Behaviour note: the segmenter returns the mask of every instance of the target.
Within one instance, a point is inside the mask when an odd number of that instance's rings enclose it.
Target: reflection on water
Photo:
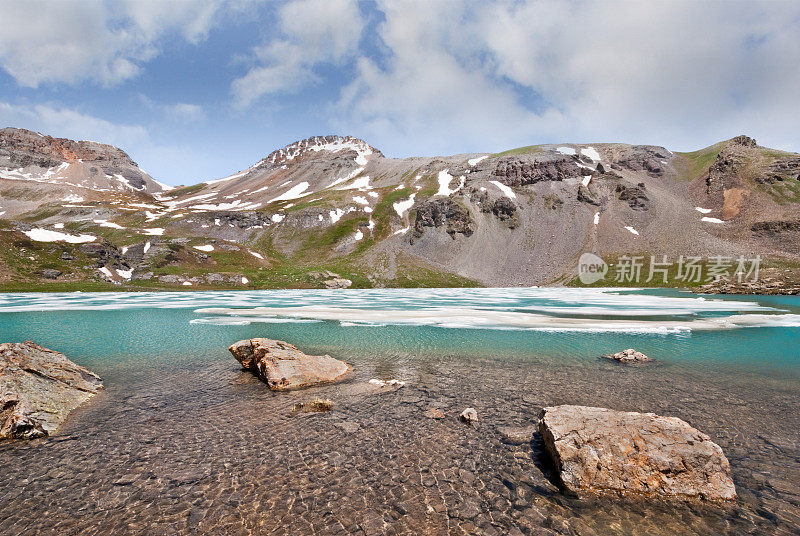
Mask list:
[[[800,532],[800,425],[798,327],[767,327],[659,332],[550,331],[444,327],[430,324],[343,325],[337,320],[275,318],[257,323],[243,317],[195,312],[199,308],[322,307],[375,310],[467,307],[473,311],[543,313],[575,319],[699,320],[738,315],[790,316],[800,313],[798,298],[779,297],[711,299],[667,291],[651,295],[546,289],[483,290],[144,294],[130,295],[0,295],[0,341],[31,339],[60,351],[103,376],[106,392],[73,414],[56,437],[34,442],[6,442],[0,446],[0,533],[87,534],[338,534],[795,534]],[[678,416],[712,436],[729,457],[740,500],[728,508],[657,501],[571,499],[561,494],[547,478],[538,442],[518,446],[502,443],[498,427],[533,423],[541,407],[558,404],[584,404]],[[260,336],[289,340],[310,353],[326,352],[356,365],[353,381],[308,392],[273,394],[249,374],[242,373],[225,349],[232,341]],[[598,359],[599,354],[635,347],[658,360],[651,365],[626,367]],[[310,396],[330,397],[338,405],[331,414],[291,417],[289,408]],[[356,386],[372,377],[403,379],[407,386],[389,395],[366,395]],[[474,430],[455,419],[466,406],[477,407],[481,420]],[[448,416],[440,421],[423,417],[432,406]]]

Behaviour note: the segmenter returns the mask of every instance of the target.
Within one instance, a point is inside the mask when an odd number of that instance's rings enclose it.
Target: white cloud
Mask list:
[[[800,52],[800,5],[793,3],[672,2],[668,3],[543,1],[466,3],[391,0],[378,3],[386,19],[376,28],[387,55],[364,54],[357,62],[357,75],[330,109],[333,124],[341,130],[358,134],[393,154],[436,153],[489,150],[550,141],[623,141],[664,144],[679,149],[697,147],[744,132],[757,136],[759,143],[800,147],[798,95],[800,91]]]
[[[141,71],[143,64],[157,55],[163,40],[171,33],[176,33],[191,43],[196,43],[207,35],[221,6],[222,0],[186,0],[179,2],[166,2],[154,0],[84,0],[78,3],[55,0],[8,0],[0,5],[0,64],[21,86],[36,87],[44,83],[65,83],[74,84],[87,80],[109,86],[137,76]]]
[[[296,90],[320,81],[315,69],[322,64],[330,64],[340,66],[357,52],[358,44],[364,25],[364,19],[355,0],[298,0],[282,5],[278,12],[278,25],[283,35],[253,49],[252,61],[256,64],[245,74],[232,82],[231,89],[236,106],[246,108],[263,96]]]

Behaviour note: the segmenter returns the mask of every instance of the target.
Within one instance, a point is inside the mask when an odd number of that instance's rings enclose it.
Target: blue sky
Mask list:
[[[674,150],[693,150],[744,132],[757,138],[761,145],[800,151],[800,2],[735,2],[417,1],[295,0],[263,3],[240,0],[185,0],[177,3],[143,0],[3,1],[0,9],[0,125],[26,127],[56,136],[102,141],[123,147],[154,178],[176,186],[221,177],[249,166],[274,149],[310,135],[333,133],[361,137],[390,156],[432,155],[501,150],[535,143],[615,141],[660,144]]]

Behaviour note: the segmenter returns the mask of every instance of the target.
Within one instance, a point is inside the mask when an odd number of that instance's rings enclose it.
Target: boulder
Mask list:
[[[42,277],[46,279],[53,280],[57,279],[58,277],[62,275],[62,272],[58,270],[54,269],[46,269],[42,271]]]
[[[462,412],[459,416],[460,420],[468,424],[472,424],[478,422],[478,416],[477,411],[473,408],[469,407],[462,411]]]
[[[349,364],[326,355],[322,356],[311,356],[304,353],[289,343],[265,338],[238,341],[230,346],[229,350],[245,369],[249,370],[265,381],[270,389],[281,391],[311,387],[317,385],[336,382],[345,379],[353,370]]]
[[[90,398],[102,388],[101,380],[96,374],[72,362],[61,353],[47,349],[29,341],[24,343],[0,343],[0,439],[11,438],[33,438],[46,436],[55,431],[71,411]]]
[[[437,420],[444,419],[445,415],[440,409],[434,408],[429,408],[424,412],[424,416],[428,418]]]
[[[576,494],[584,492],[616,492],[660,496],[694,497],[712,500],[733,500],[737,495],[731,478],[729,463],[721,448],[706,435],[679,418],[658,416],[651,413],[624,412],[603,408],[563,405],[543,408],[540,417],[539,429],[547,453],[552,459],[564,488]]]
[[[653,360],[644,354],[633,349],[627,349],[614,354],[604,355],[605,358],[617,361],[618,362],[624,363],[647,362]]]
[[[352,281],[348,279],[337,277],[324,281],[324,286],[328,289],[341,289],[348,288],[352,285]]]

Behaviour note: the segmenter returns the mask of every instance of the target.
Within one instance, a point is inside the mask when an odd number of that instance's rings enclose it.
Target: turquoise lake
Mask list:
[[[631,291],[517,288],[513,289],[466,289],[362,290],[333,291],[297,290],[221,292],[17,294],[0,294],[0,341],[33,340],[89,365],[118,360],[173,360],[197,355],[224,356],[227,345],[243,338],[264,337],[288,340],[301,347],[343,355],[362,352],[408,364],[419,358],[447,354],[502,359],[537,359],[557,362],[594,360],[602,354],[633,347],[664,363],[701,369],[720,368],[782,376],[800,377],[800,296],[705,296],[676,291]]]

